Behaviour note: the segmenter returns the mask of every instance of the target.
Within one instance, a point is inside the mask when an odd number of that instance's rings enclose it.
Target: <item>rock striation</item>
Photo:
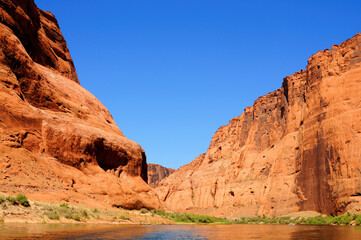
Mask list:
[[[38,9],[33,0],[1,0],[0,5],[0,162],[0,192],[24,192],[32,199],[82,202],[92,206],[98,204],[120,206],[130,209],[151,208],[161,208],[161,201],[147,184],[147,165],[144,150],[136,143],[126,138],[118,128],[107,109],[91,94],[80,85],[68,48],[55,17],[50,13]]]
[[[174,169],[164,167],[158,164],[153,164],[149,163],[148,166],[148,184],[153,188],[157,187],[160,181],[167,177],[175,171]]]
[[[327,214],[339,214],[349,210],[360,210],[361,190],[361,33],[339,45],[333,45],[331,50],[321,51],[310,57],[306,69],[284,78],[281,88],[257,99],[252,106],[245,109],[241,116],[233,118],[228,125],[220,127],[214,135],[207,151],[189,164],[182,167],[160,183],[156,191],[167,207],[173,210],[199,212],[217,215],[266,215],[270,216],[281,215],[299,211],[315,211]]]

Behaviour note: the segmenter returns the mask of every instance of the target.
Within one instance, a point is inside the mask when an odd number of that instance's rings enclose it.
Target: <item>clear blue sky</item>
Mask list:
[[[50,11],[57,17],[62,31],[67,41],[81,84],[94,95],[107,107],[125,136],[139,143],[145,150],[148,162],[161,164],[167,167],[177,168],[192,161],[196,157],[207,150],[212,136],[221,125],[226,125],[231,118],[241,115],[245,107],[252,105],[256,98],[280,88],[283,77],[305,68],[309,56],[334,44],[339,44],[361,31],[361,1],[289,1],[284,1],[172,0],[97,0],[34,0],[42,10]]]

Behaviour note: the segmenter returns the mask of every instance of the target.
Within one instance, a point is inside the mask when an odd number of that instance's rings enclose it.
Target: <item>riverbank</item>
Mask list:
[[[352,213],[336,216],[328,216],[313,212],[300,212],[284,216],[274,217],[259,216],[247,217],[241,217],[230,219],[206,215],[201,215],[189,213],[168,212],[162,209],[154,210],[140,209],[142,210],[128,210],[120,208],[103,209],[93,208],[77,205],[71,205],[65,202],[61,203],[34,201],[28,200],[26,196],[21,194],[14,196],[4,194],[0,194],[0,223],[33,223],[66,224],[77,223],[108,224],[126,224],[149,225],[176,224],[274,224],[303,225],[344,225],[361,226],[361,214]]]
[[[60,203],[36,201],[28,200],[25,195],[17,195],[15,196],[0,194],[0,223],[44,223],[54,224],[81,223],[104,224],[174,224],[174,221],[164,218],[145,209],[137,210],[128,210],[120,208],[103,209],[97,208],[91,208],[79,205],[71,205],[65,202]]]

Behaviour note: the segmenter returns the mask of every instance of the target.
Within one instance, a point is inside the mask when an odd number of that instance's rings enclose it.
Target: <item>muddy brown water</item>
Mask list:
[[[142,225],[113,225],[91,224],[0,224],[0,239],[61,239],[78,240],[83,239],[89,240],[102,239],[106,240],[111,239],[147,239],[151,240],[160,239],[224,239],[228,240],[233,239],[313,239],[334,239],[361,240],[361,227],[343,226],[314,226],[296,225],[292,226],[288,225],[150,225],[146,226]]]

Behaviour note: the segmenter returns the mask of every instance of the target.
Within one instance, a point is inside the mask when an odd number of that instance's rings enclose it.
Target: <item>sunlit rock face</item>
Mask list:
[[[207,152],[201,155],[189,164],[184,166],[162,181],[156,191],[167,207],[173,210],[198,212],[224,216],[257,215],[265,214],[271,216],[286,214],[292,212],[310,210],[328,214],[339,214],[351,209],[360,210],[361,188],[361,35],[359,34],[339,45],[334,45],[331,50],[320,51],[309,58],[307,69],[285,78],[281,88],[257,99],[252,106],[245,109],[241,116],[233,118],[228,125],[220,127],[213,137]]]
[[[0,160],[0,191],[10,192],[15,191],[24,192],[34,199],[64,200],[96,205],[98,204],[120,206],[127,208],[161,208],[161,201],[146,183],[147,179],[147,167],[145,153],[138,144],[126,138],[119,129],[106,108],[89,92],[80,86],[74,65],[56,19],[51,13],[38,9],[33,0],[1,0],[0,6]]]

